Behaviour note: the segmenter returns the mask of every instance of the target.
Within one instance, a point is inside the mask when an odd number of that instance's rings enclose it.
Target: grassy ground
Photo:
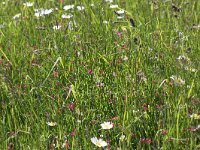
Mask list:
[[[11,0],[0,3],[0,130],[0,149],[15,150],[71,149],[76,150],[83,150],[98,149],[97,143],[92,143],[91,138],[95,137],[100,138],[106,142],[104,149],[118,150],[140,149],[183,149],[187,150],[200,149],[200,76],[199,72],[200,66],[200,2],[196,0],[191,1],[179,0],[174,1],[168,0],[115,0],[111,3],[103,0],[86,1],[60,0],[39,0],[29,7],[21,0]],[[111,129],[104,130],[100,125],[105,122],[111,122]],[[65,11],[63,7],[70,4],[75,7]],[[38,7],[50,10],[48,11],[37,11]],[[118,8],[112,8],[114,4],[118,4]],[[62,19],[64,13],[66,18]]]

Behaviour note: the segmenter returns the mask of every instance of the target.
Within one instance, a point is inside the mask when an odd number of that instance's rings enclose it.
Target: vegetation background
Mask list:
[[[200,66],[200,0],[112,0],[97,0],[93,1],[85,0],[38,0],[28,4],[22,0],[0,1],[0,127],[0,149],[14,150],[52,149],[64,149],[83,150],[98,149],[96,145],[91,142],[92,137],[102,138],[107,144],[104,149],[121,149],[181,149],[189,150],[200,149],[200,76],[199,72]],[[115,126],[108,130],[102,130],[100,124],[104,122],[110,122]]]

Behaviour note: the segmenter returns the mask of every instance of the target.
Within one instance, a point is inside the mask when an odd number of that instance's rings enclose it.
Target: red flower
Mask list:
[[[167,130],[163,130],[162,133],[162,135],[167,135],[168,133],[168,131]]]
[[[67,142],[66,141],[65,147],[68,148],[70,147],[70,144]]]
[[[150,138],[146,138],[145,142],[146,140],[146,143],[150,144],[148,143],[151,143],[151,139]]]
[[[69,102],[68,107],[72,112],[73,108],[73,104],[70,104]]]
[[[74,130],[71,134],[71,136],[75,136],[76,132],[76,130]]]
[[[93,74],[93,70],[91,68],[89,71],[88,69],[88,74],[92,75]]]
[[[141,139],[140,137],[140,142],[145,142],[145,138],[143,136]]]
[[[143,106],[144,111],[147,111],[148,108],[148,104],[144,103]]]
[[[185,132],[187,131],[187,128],[183,128],[182,131]]]

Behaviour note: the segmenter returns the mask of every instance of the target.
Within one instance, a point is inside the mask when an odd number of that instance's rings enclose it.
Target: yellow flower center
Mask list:
[[[109,127],[108,123],[107,125],[106,123],[105,128],[108,129]]]
[[[100,147],[101,147],[101,145],[100,141],[96,141],[96,143],[95,144]]]
[[[196,114],[194,114],[193,117],[194,119],[198,119],[200,117]]]

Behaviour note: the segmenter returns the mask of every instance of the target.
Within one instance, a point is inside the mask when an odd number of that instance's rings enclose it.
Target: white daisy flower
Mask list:
[[[47,125],[52,127],[57,125],[57,123],[55,122],[47,122]]]
[[[105,0],[105,2],[113,3],[112,2],[114,1],[112,0]]]
[[[55,30],[58,30],[62,27],[59,25],[55,25],[57,26],[53,26],[54,31]]]
[[[118,14],[124,14],[126,12],[123,10],[119,10],[115,12]]]
[[[123,19],[125,17],[123,16],[117,16],[117,19]]]
[[[22,4],[25,5],[23,6],[30,7],[34,5],[34,2],[26,2]]]
[[[45,9],[41,8],[39,9],[35,9],[35,16],[38,17],[45,15],[47,15],[53,12],[53,9]]]
[[[119,139],[121,141],[123,141],[125,139],[125,135],[122,134]]]
[[[111,9],[118,8],[118,5],[110,5],[110,7]]]
[[[14,17],[13,15],[13,19],[16,19],[20,17],[21,15],[21,13],[16,14]]]
[[[98,137],[93,137],[92,139],[91,137],[91,142],[97,146],[100,147],[104,147],[108,145],[107,142],[106,142],[101,139],[96,138]]]
[[[74,5],[66,5],[62,8],[65,10],[69,10],[74,8]]]
[[[77,6],[77,9],[80,11],[85,9],[84,6]]]
[[[113,123],[109,122],[105,122],[101,124],[102,129],[104,129],[108,130],[112,128],[113,128]]]
[[[73,15],[71,14],[62,14],[62,16],[60,17],[67,19],[69,19],[73,17]]]

